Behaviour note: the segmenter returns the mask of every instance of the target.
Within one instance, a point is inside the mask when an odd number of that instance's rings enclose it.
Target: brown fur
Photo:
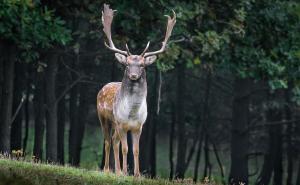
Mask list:
[[[116,94],[120,88],[121,86],[121,82],[111,82],[113,83],[109,83],[102,88],[99,92],[97,96],[97,105],[98,115],[102,117],[104,119],[108,119],[109,121],[113,121],[113,105]]]

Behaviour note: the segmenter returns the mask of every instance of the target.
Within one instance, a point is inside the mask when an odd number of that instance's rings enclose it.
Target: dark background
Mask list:
[[[143,130],[140,148],[141,171],[149,177],[180,178],[191,178],[195,181],[208,179],[223,183],[237,184],[241,182],[253,184],[300,185],[300,164],[299,159],[300,141],[299,108],[300,98],[300,5],[299,1],[243,0],[159,1],[155,0],[142,1],[132,0],[125,1],[59,0],[44,1],[23,0],[14,1],[3,0],[0,4],[0,151],[5,155],[10,153],[15,157],[20,150],[24,158],[72,165],[92,169],[102,168],[103,141],[96,110],[96,94],[108,82],[122,80],[123,67],[117,63],[113,53],[104,46],[104,39],[101,22],[101,13],[104,3],[108,3],[117,11],[112,27],[113,39],[117,47],[124,49],[127,42],[132,53],[137,54],[143,50],[147,42],[151,40],[150,51],[160,48],[165,31],[166,19],[165,14],[171,15],[172,8],[177,14],[177,21],[166,52],[158,57],[158,62],[147,68],[148,90],[148,117]],[[129,165],[132,169],[132,156],[129,154]]]

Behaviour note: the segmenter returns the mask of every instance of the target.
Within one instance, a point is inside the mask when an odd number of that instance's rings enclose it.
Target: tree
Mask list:
[[[64,26],[64,22],[60,19],[54,17],[53,12],[42,7],[37,3],[34,4],[32,1],[14,1],[4,0],[0,6],[0,16],[2,20],[0,26],[1,43],[6,45],[7,49],[3,65],[5,69],[4,80],[3,78],[4,87],[2,97],[2,103],[1,110],[2,108],[1,122],[0,151],[5,152],[10,152],[10,137],[11,129],[10,131],[12,113],[13,93],[14,83],[13,85],[14,73],[14,65],[17,58],[27,62],[36,61],[39,56],[39,48],[47,48],[51,47],[53,43],[65,44],[70,39],[69,32]]]
[[[13,91],[14,85],[13,87],[14,73],[14,66],[16,58],[15,46],[10,43],[6,43],[7,50],[3,56],[4,56],[3,62],[4,70],[3,81],[2,98],[1,113],[0,134],[0,151],[4,152],[5,153],[10,153],[10,136],[11,130],[10,132],[12,114],[13,96]]]

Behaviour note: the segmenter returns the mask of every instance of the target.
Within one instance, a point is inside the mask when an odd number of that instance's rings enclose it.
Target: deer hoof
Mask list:
[[[138,178],[141,177],[140,173],[136,173],[135,172],[134,177]]]
[[[122,175],[122,171],[121,170],[117,170],[116,173],[117,176],[121,176]]]

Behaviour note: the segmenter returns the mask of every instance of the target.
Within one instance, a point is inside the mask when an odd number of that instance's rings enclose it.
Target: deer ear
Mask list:
[[[115,56],[118,61],[122,64],[126,65],[127,61],[126,56],[118,53],[115,53]]]
[[[151,63],[155,63],[154,62],[157,58],[157,56],[155,55],[147,57],[145,59],[145,65],[147,66],[153,64]]]

